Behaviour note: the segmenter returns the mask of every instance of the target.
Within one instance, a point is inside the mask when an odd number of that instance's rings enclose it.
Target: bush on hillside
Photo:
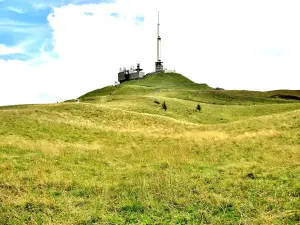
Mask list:
[[[167,109],[167,106],[164,100],[164,103],[162,105],[162,110],[163,108],[166,112]]]

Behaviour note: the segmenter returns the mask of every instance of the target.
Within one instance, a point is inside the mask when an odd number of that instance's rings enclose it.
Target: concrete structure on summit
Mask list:
[[[141,63],[137,63],[137,67],[135,70],[132,66],[130,69],[122,68],[120,68],[120,72],[118,74],[118,81],[121,83],[126,81],[133,80],[143,79],[145,75],[145,73],[141,71],[144,69],[141,69],[140,64]]]

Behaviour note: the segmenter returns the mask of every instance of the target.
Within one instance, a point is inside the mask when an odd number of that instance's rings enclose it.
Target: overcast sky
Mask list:
[[[32,103],[49,103],[78,97],[86,92],[112,84],[117,80],[117,74],[121,66],[130,66],[138,61],[146,72],[153,72],[156,59],[156,38],[157,10],[161,13],[162,60],[168,69],[173,69],[198,83],[206,83],[211,86],[229,89],[266,90],[279,89],[300,89],[300,0],[294,0],[183,0],[80,0],[0,0],[0,105]]]

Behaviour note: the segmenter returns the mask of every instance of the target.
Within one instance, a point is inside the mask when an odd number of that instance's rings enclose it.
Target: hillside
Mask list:
[[[196,84],[179,74],[149,75],[145,80],[126,82],[114,87],[107,87],[93,91],[79,97],[80,101],[41,105],[27,105],[0,107],[0,224],[298,224],[300,220],[300,103],[297,99],[285,99],[271,96],[278,95],[300,96],[299,91],[281,90],[266,92],[242,91],[217,91],[205,84]],[[160,107],[164,100],[169,108],[165,111]],[[201,104],[201,112],[196,110],[196,104]],[[156,105],[155,100],[161,103]]]
[[[197,84],[180,74],[172,73],[160,73],[162,74],[149,75],[143,80],[128,81],[117,86],[110,86],[87,93],[78,98],[82,101],[95,101],[97,100],[106,101],[107,96],[114,96],[111,100],[121,96],[135,95],[134,96],[154,97],[156,98],[160,97],[164,98],[164,97],[187,100],[189,101],[203,103],[225,105],[245,105],[262,104],[293,103],[300,101],[300,90],[277,90],[265,92],[251,91],[245,91],[216,90],[206,84]]]
[[[197,84],[180,74],[174,73],[160,73],[153,75],[147,75],[144,79],[140,80],[136,80],[128,81],[117,86],[110,86],[87,93],[78,98],[83,100],[92,98],[96,96],[117,95],[148,95],[155,94],[162,89],[166,89],[199,90],[211,90],[214,89],[205,84]]]

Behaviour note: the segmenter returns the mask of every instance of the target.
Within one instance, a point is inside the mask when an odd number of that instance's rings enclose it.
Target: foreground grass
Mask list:
[[[194,111],[196,102],[155,95],[161,101],[165,100],[169,108],[166,112],[153,102],[151,95],[147,96],[102,96],[95,98],[93,102],[29,106],[7,107],[0,108],[0,224],[193,224],[299,224],[300,218],[300,103],[278,104],[226,105],[202,104],[202,112]]]
[[[299,91],[284,90],[267,92],[231,91],[217,91],[204,84],[197,84],[178,74],[152,74],[143,80],[126,82],[116,87],[108,87],[90,92],[80,97],[80,104],[73,100],[61,104],[12,106],[0,108],[0,224],[300,224],[300,103],[296,100],[278,98],[278,95],[291,96],[300,96]],[[167,102],[168,110],[164,111],[154,101]],[[196,111],[196,106],[201,103],[201,112]]]

